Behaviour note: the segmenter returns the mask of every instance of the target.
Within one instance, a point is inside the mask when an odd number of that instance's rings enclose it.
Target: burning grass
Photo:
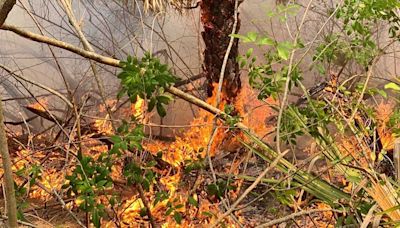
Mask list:
[[[233,202],[239,197],[246,186],[245,179],[235,178],[221,184],[217,188],[228,187],[222,191],[223,195],[212,193],[213,180],[211,174],[203,168],[207,165],[207,149],[214,160],[215,172],[236,175],[243,174],[253,176],[258,175],[257,166],[264,167],[257,159],[250,160],[240,141],[250,142],[242,132],[230,128],[223,123],[215,120],[215,116],[201,109],[197,117],[191,122],[192,126],[180,136],[176,136],[174,141],[146,140],[142,141],[143,151],[128,151],[121,157],[114,160],[110,175],[114,183],[107,187],[93,189],[97,197],[94,203],[104,205],[107,215],[101,221],[103,227],[131,227],[148,226],[150,221],[144,210],[148,208],[154,221],[162,227],[197,227],[215,223],[225,210],[220,200],[222,196]],[[77,210],[85,201],[74,194],[68,196],[62,186],[70,183],[64,178],[80,165],[76,158],[79,148],[84,156],[98,159],[111,148],[97,138],[93,138],[94,134],[111,135],[115,133],[107,115],[94,121],[96,132],[81,136],[81,141],[74,144],[65,143],[66,137],[60,137],[54,142],[50,141],[54,136],[48,132],[40,137],[30,137],[31,145],[13,147],[14,170],[18,175],[16,183],[20,192],[18,196],[20,201],[32,202],[30,206],[20,208],[21,212],[31,211],[33,207],[54,203],[61,209],[62,205],[53,193],[57,192],[65,203],[64,207],[72,213],[76,213],[81,220],[85,220],[85,214]],[[278,104],[270,98],[265,102],[258,101],[255,95],[248,87],[244,87],[239,95],[234,107],[242,122],[249,126],[258,137],[263,138],[269,136],[275,127],[266,123],[271,116],[276,115],[271,107]],[[123,175],[127,160],[132,159],[144,165],[151,157],[156,158],[157,164],[146,169],[151,170],[156,177],[142,195],[135,184],[129,184]],[[332,209],[327,203],[320,202],[307,204],[308,200],[302,200],[303,195],[297,188],[293,195],[273,195],[295,209]],[[392,107],[382,104],[377,110],[378,116],[378,131],[382,138],[385,149],[390,150],[393,146],[393,134],[386,126]],[[383,209],[391,209],[398,195],[388,199],[381,198],[381,194],[392,194],[393,186],[375,184],[365,189]],[[326,211],[305,219],[299,218],[293,221],[302,226],[334,226],[334,212]],[[344,154],[349,154],[362,164],[362,168],[367,168],[371,161],[359,152],[363,149],[354,144],[355,138],[342,139],[339,149]],[[123,115],[132,116],[147,124],[149,120],[144,108],[145,101],[139,98],[138,101],[122,111]],[[225,218],[223,223],[228,227],[238,227],[237,222],[251,226],[254,222],[247,213],[240,210],[234,212],[234,216]],[[351,193],[354,188],[353,183],[346,182],[344,177],[339,175],[336,182],[344,186],[344,191]],[[45,111],[46,101],[41,101],[31,107]],[[210,140],[215,122],[217,129],[214,139]],[[397,210],[389,214],[390,218],[397,219]],[[331,181],[331,176],[338,174],[333,172],[325,176],[326,180]],[[215,97],[210,97],[207,102],[211,104],[215,104]],[[115,101],[110,101],[109,105],[116,106]],[[280,171],[270,175],[281,175]],[[115,203],[109,202],[115,196]],[[264,214],[256,209],[255,213]],[[222,110],[225,104],[220,104]],[[46,219],[46,214],[40,215]],[[246,170],[246,166],[253,166]],[[105,113],[105,108],[100,109]]]

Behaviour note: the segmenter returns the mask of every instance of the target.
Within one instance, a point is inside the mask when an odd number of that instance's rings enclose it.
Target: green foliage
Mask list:
[[[176,198],[175,199],[169,200],[166,205],[168,209],[166,210],[165,215],[169,216],[172,215],[175,221],[180,225],[183,218],[181,213],[177,211],[179,209],[184,207],[184,205],[182,204],[178,204],[180,199]]]
[[[200,206],[199,205],[198,202],[194,197],[190,196],[188,198],[188,203],[193,206],[196,207]]]
[[[392,38],[397,37],[400,26],[400,19],[396,12],[400,6],[399,0],[345,0],[343,5],[338,12],[336,16],[339,18],[343,19],[345,32],[349,35],[355,34],[356,38],[363,37],[369,39],[370,34],[374,24],[379,21],[384,21],[389,22],[390,27],[388,31],[391,37]]]
[[[400,135],[400,111],[397,107],[393,112],[389,119],[388,124],[387,122],[387,127],[392,130],[393,133],[395,137],[399,137]]]
[[[36,164],[32,164],[28,169],[26,166],[22,168],[15,172],[16,175],[23,178],[24,180],[27,176],[28,177],[28,181],[26,182],[22,182],[19,186],[15,181],[14,184],[15,194],[17,201],[17,218],[21,220],[25,220],[24,214],[23,211],[29,207],[29,202],[27,202],[25,198],[29,195],[29,190],[31,190],[31,187],[35,185],[37,181],[38,180],[42,180],[42,168],[40,165]],[[28,184],[28,187],[25,185]]]
[[[144,137],[143,126],[137,123],[136,119],[132,116],[132,121],[136,124],[131,124],[124,120],[118,129],[116,135],[111,136],[111,140],[113,144],[112,148],[108,151],[103,153],[96,159],[91,156],[79,155],[79,163],[72,173],[72,174],[66,177],[68,182],[63,186],[69,195],[73,194],[76,195],[79,208],[84,211],[90,214],[91,221],[95,227],[100,227],[101,218],[105,216],[105,205],[96,201],[98,192],[100,190],[111,188],[114,184],[110,175],[114,164],[129,152],[142,151],[142,141]],[[148,111],[152,111],[155,107],[160,116],[166,116],[165,106],[173,99],[165,93],[165,89],[173,85],[176,79],[165,64],[161,64],[159,60],[147,53],[142,59],[134,58],[129,56],[125,62],[121,62],[122,72],[117,76],[121,81],[122,88],[118,94],[118,98],[125,94],[127,94],[131,102],[135,103],[138,97],[148,101]],[[129,185],[137,185],[142,186],[145,191],[149,191],[151,187],[155,182],[156,174],[153,170],[154,166],[157,164],[154,160],[150,160],[144,163],[137,161],[133,156],[128,156],[124,165],[123,174]],[[162,191],[156,193],[155,204],[168,198],[168,194]],[[178,223],[182,219],[180,213],[173,213],[174,218]],[[112,196],[108,198],[110,205],[115,205],[116,197]],[[144,207],[141,212],[143,216],[147,215],[148,211]]]
[[[133,184],[142,185],[144,189],[144,190],[149,191],[151,185],[154,181],[156,176],[154,172],[150,169],[154,166],[154,162],[152,161],[148,162],[145,166],[142,166],[134,161],[132,161],[125,165],[123,173],[126,178],[127,178],[128,184]]]
[[[289,15],[290,16],[296,16],[300,8],[300,5],[294,4],[278,4],[275,10],[267,11],[266,15],[270,18],[278,18],[282,23],[287,21]]]
[[[121,125],[117,130],[118,134],[111,137],[111,141],[112,140],[114,144],[110,152],[114,155],[114,153],[120,155],[121,153],[121,149],[126,151],[127,150],[136,150],[134,149],[142,150],[142,146],[141,144],[144,137],[143,126],[141,125],[136,125],[133,129],[129,124],[129,123],[124,120],[123,120]]]
[[[242,40],[245,42],[253,43],[261,47],[266,46],[270,46],[274,48],[268,50],[264,55],[264,59],[265,63],[261,64],[256,64],[257,58],[253,54],[253,48],[248,49],[248,50],[244,56],[239,56],[238,61],[241,68],[247,66],[249,70],[249,84],[255,89],[259,90],[258,99],[264,99],[270,96],[277,98],[277,96],[282,90],[288,76],[295,82],[302,78],[299,68],[295,67],[290,70],[290,76],[288,65],[278,66],[278,64],[288,60],[292,51],[297,48],[302,47],[300,40],[296,42],[297,44],[287,41],[279,42],[271,38],[267,35],[263,35],[252,32],[245,36],[237,34],[231,35]],[[298,85],[291,83],[290,87]]]
[[[114,183],[110,175],[113,167],[117,161],[121,161],[122,157],[126,157],[123,170],[123,174],[129,185],[141,186],[145,191],[149,191],[151,187],[155,182],[156,174],[153,170],[157,162],[151,159],[143,163],[131,156],[125,156],[129,152],[140,152],[142,149],[142,141],[144,137],[143,126],[137,123],[136,117],[132,117],[133,125],[124,120],[121,125],[117,130],[117,134],[110,137],[113,144],[112,148],[108,151],[103,153],[97,158],[93,158],[92,156],[78,155],[78,164],[71,174],[66,177],[67,183],[62,186],[67,190],[68,195],[74,194],[77,198],[77,202],[80,209],[90,214],[91,221],[95,227],[101,227],[101,218],[106,216],[104,204],[97,202],[98,193],[99,191],[112,188]],[[148,111],[152,111],[155,107],[160,116],[166,116],[165,106],[173,99],[165,93],[165,89],[171,86],[177,80],[170,71],[167,65],[161,64],[159,60],[152,57],[149,53],[140,59],[129,56],[126,61],[121,62],[122,72],[117,76],[121,81],[122,88],[118,94],[118,98],[125,94],[127,94],[131,102],[135,103],[138,97],[148,101]],[[169,198],[168,193],[161,191],[156,193],[154,205]],[[171,214],[178,223],[182,220],[182,216],[177,212]],[[116,198],[113,194],[108,200],[110,205],[114,206],[116,202]],[[148,214],[147,209],[142,207],[141,215],[144,216]]]
[[[124,151],[129,150],[141,150],[141,142],[143,138],[143,130],[141,125],[138,125],[131,129],[125,121],[118,129],[119,135],[112,136],[112,140],[114,144],[111,150],[104,152],[96,159],[91,156],[81,155],[78,164],[71,175],[66,176],[67,183],[63,185],[62,189],[66,189],[68,195],[74,194],[77,198],[78,205],[80,209],[86,212],[89,212],[91,216],[91,221],[96,227],[100,227],[100,223],[101,217],[105,216],[105,205],[96,201],[99,191],[112,188],[114,183],[110,175],[113,167],[118,158],[120,158]],[[115,204],[115,197],[111,195],[108,199],[111,205]]]
[[[220,179],[215,183],[207,185],[207,190],[208,194],[214,196],[219,199],[225,194],[225,191],[235,190],[236,189],[235,186],[232,185],[231,180],[227,181],[228,180],[222,180]]]
[[[168,199],[169,197],[169,196],[168,192],[164,191],[160,191],[156,193],[154,202],[152,203],[155,205],[157,205],[157,203],[161,202]]]
[[[144,57],[140,60],[135,57],[128,56],[127,61],[121,61],[122,72],[117,76],[121,81],[122,88],[117,97],[127,94],[131,102],[135,103],[138,97],[149,100],[148,105],[148,111],[152,111],[156,107],[158,114],[163,117],[166,113],[165,106],[173,99],[165,93],[165,89],[171,86],[176,80],[176,78],[170,71],[167,64],[161,64],[157,58],[153,58],[150,54],[146,53]]]
[[[202,157],[199,155],[196,160],[186,160],[184,164],[185,164],[184,171],[187,174],[193,171],[194,170],[200,170],[205,168],[204,158],[200,158]],[[198,152],[200,153],[204,150],[202,150]]]
[[[290,190],[285,190],[272,192],[273,195],[281,204],[289,206],[293,205],[293,204],[295,200],[295,196],[297,195],[297,191],[294,189],[288,189]]]
[[[344,5],[340,7],[336,14],[336,18],[343,23],[342,33],[333,33],[326,36],[324,41],[316,48],[316,52],[314,56],[314,61],[330,63],[334,63],[341,66],[350,60],[353,60],[362,66],[366,67],[371,64],[372,60],[379,52],[374,37],[373,31],[376,27],[376,22],[385,21],[389,23],[389,27],[388,32],[391,38],[399,39],[400,19],[396,12],[400,3],[396,0],[378,0],[374,1],[368,0],[345,0]]]
[[[332,22],[334,28],[320,39],[316,38],[314,43],[308,43],[305,49],[301,39],[289,41],[287,40],[279,41],[272,39],[270,35],[250,32],[245,35],[233,35],[246,43],[251,43],[258,46],[258,50],[265,49],[263,58],[257,58],[252,54],[256,51],[252,47],[242,56],[238,57],[239,66],[249,71],[249,84],[259,92],[258,98],[262,100],[268,97],[279,98],[280,102],[284,92],[290,95],[294,87],[301,85],[304,93],[307,89],[301,84],[303,74],[308,71],[313,72],[319,72],[324,79],[332,70],[343,72],[341,80],[348,71],[352,72],[353,68],[364,70],[361,74],[369,71],[371,66],[379,55],[384,54],[385,49],[378,45],[377,40],[381,37],[376,34],[377,23],[388,25],[387,30],[392,43],[400,38],[400,20],[398,14],[400,4],[399,0],[344,0],[343,5],[337,6],[337,10],[330,9],[327,15],[334,14],[335,18],[328,18],[336,21]],[[367,103],[359,99],[361,95],[381,96],[387,98],[387,94],[385,90],[372,87],[365,88],[365,83],[357,84],[346,78],[342,81],[326,83],[336,89],[325,88],[308,98],[306,102],[300,105],[284,104],[279,129],[282,142],[295,145],[299,136],[306,135],[314,139],[320,150],[328,162],[332,166],[350,182],[354,184],[360,183],[365,176],[358,168],[359,161],[355,161],[354,157],[344,154],[338,144],[337,136],[343,137],[356,136],[358,142],[362,143],[359,153],[365,153],[364,148],[368,148],[375,133],[376,123],[373,109],[369,107]],[[278,6],[276,12],[269,13],[270,17],[279,18],[283,23],[291,15],[288,11],[295,12],[296,7],[293,3],[286,6]],[[291,205],[296,192],[292,191],[276,192],[272,194],[283,204]],[[389,126],[395,133],[400,134],[399,126],[400,112],[396,111],[389,122]],[[339,225],[352,225],[357,224],[357,218],[350,216],[343,216],[338,221]],[[351,209],[365,215],[367,203],[357,203]],[[312,53],[312,62],[307,69],[301,68],[308,53]],[[400,86],[396,83],[388,83],[384,88],[400,92]],[[218,185],[209,186],[212,193],[218,197],[221,192]],[[289,76],[290,82],[288,91],[283,91],[285,83]],[[268,146],[261,146],[267,151],[273,154]],[[302,177],[294,177],[302,184]],[[293,55],[293,53],[307,53],[303,55]],[[382,151],[379,156],[383,157],[386,152]],[[317,195],[321,192],[317,191],[311,193]],[[352,203],[359,200],[352,199]],[[264,144],[260,141],[258,145]]]
[[[396,91],[396,92],[400,92],[400,87],[397,83],[391,82],[387,84],[386,84],[384,88],[386,89],[390,89]]]
[[[104,214],[104,205],[96,203],[96,199],[97,195],[96,191],[110,188],[114,185],[110,176],[112,165],[113,165],[111,157],[104,153],[96,160],[89,156],[84,156],[79,160],[79,164],[70,176],[65,177],[69,182],[62,187],[67,190],[68,195],[71,195],[72,191],[77,197],[78,205],[80,209],[91,214],[91,220],[96,227],[100,227],[100,219]]]
[[[225,119],[226,119],[225,122],[230,128],[231,129],[233,129],[237,123],[241,121],[242,118],[238,115],[233,112],[235,112],[234,107],[233,105],[226,105],[224,108],[224,113],[226,114]]]

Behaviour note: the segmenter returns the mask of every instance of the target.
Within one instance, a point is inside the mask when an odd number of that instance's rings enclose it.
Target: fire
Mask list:
[[[145,100],[141,99],[138,95],[137,100],[134,104],[131,105],[131,112],[133,116],[137,118],[143,115],[144,109],[144,101]]]
[[[206,156],[213,129],[213,123],[215,116],[204,110],[199,110],[199,117],[195,118],[191,123],[192,127],[184,133],[182,137],[176,137],[176,139],[173,143],[169,144],[162,142],[152,142],[145,145],[145,148],[155,154],[160,151],[164,151],[163,156],[163,160],[177,167],[186,160],[191,160],[196,159],[199,155],[202,159]],[[277,103],[271,98],[264,102],[258,100],[256,94],[252,91],[248,85],[245,85],[236,99],[235,106],[242,118],[243,123],[250,127],[260,136],[265,136],[266,133],[273,129],[273,127],[266,125],[266,119],[274,114],[270,106]],[[215,156],[216,153],[219,146],[223,146],[226,151],[233,151],[228,148],[236,148],[240,146],[240,142],[234,137],[241,137],[240,135],[232,137],[228,137],[227,130],[221,122],[217,122],[218,129],[209,150],[211,156]],[[207,103],[216,105],[216,92],[214,90],[214,95],[207,100]],[[219,108],[223,110],[225,105],[222,101]],[[214,86],[215,90],[218,88]],[[162,149],[167,147],[169,149]]]
[[[152,142],[145,145],[146,150],[150,151],[156,155],[159,151],[164,151],[163,156],[163,160],[167,162],[176,167],[180,165],[186,160],[191,160],[195,159],[199,156],[203,158],[206,156],[209,141],[210,141],[213,125],[214,115],[211,114],[203,110],[199,110],[199,117],[194,119],[191,123],[192,127],[184,133],[182,137],[177,136],[175,141],[169,144],[157,142],[156,143]],[[212,155],[214,155],[216,146],[218,145],[223,137],[223,129],[219,129],[215,137],[211,146],[210,153]],[[207,100],[209,104],[215,101],[215,95]]]
[[[149,205],[151,213],[157,223],[164,227],[197,227],[214,223],[223,212],[220,208],[220,203],[210,199],[205,191],[191,191],[194,183],[182,184],[186,181],[183,170],[183,165],[189,161],[194,161],[200,158],[204,159],[208,152],[212,158],[222,151],[231,153],[241,147],[239,140],[244,138],[238,131],[228,129],[222,121],[216,120],[214,115],[200,109],[198,117],[191,121],[191,127],[180,136],[177,136],[173,142],[153,141],[144,142],[144,149],[155,155],[162,150],[162,159],[173,167],[166,170],[153,169],[159,176],[158,188],[168,193],[168,199],[164,199],[155,205],[156,192],[161,190],[151,187],[149,191],[144,193]],[[250,127],[254,128],[257,134],[262,135],[269,131],[271,127],[265,127],[265,119],[274,113],[269,106],[274,104],[273,99],[263,103],[256,99],[256,94],[252,93],[249,87],[244,87],[234,103],[235,109],[243,122]],[[120,222],[122,227],[134,227],[140,224],[148,224],[148,220],[142,217],[141,212],[145,206],[135,186],[128,186],[128,193],[121,193],[119,207],[112,208],[107,201],[107,193],[96,198],[96,202],[104,204],[108,210],[113,209]],[[64,159],[56,156],[48,160],[52,166],[43,166],[41,178],[36,181],[46,189],[62,193],[61,186],[66,183],[64,177],[65,173],[71,173],[74,167],[73,163],[64,163]],[[83,135],[81,149],[83,154],[95,158],[109,149],[95,138],[91,138],[91,135]],[[46,157],[46,153],[40,151],[34,158],[30,149],[20,150],[16,154],[24,159],[14,161],[14,171],[36,164],[39,159]],[[138,98],[136,103],[119,110],[124,116],[135,116],[138,121],[148,121],[145,110],[146,101]],[[94,121],[93,125],[98,132],[107,135],[115,134],[104,105],[100,105],[99,110],[105,117]],[[123,158],[114,162],[110,175],[116,182],[114,188],[119,188],[117,183],[124,183],[123,176]],[[54,199],[53,195],[34,185],[29,192],[29,198],[46,201]],[[176,207],[173,213],[181,213],[183,217],[179,225],[172,215],[166,216],[166,212],[171,206]],[[230,168],[234,174],[238,172],[242,159],[240,159],[221,170],[225,171]],[[43,111],[47,104],[47,100],[43,99],[30,106]],[[69,207],[77,207],[84,201],[78,197],[66,205]],[[227,227],[234,227],[235,223],[227,216],[225,223]],[[103,221],[104,227],[115,227],[114,221]],[[117,107],[116,100],[109,100],[106,104],[110,107]],[[232,200],[240,194],[239,190],[235,192],[231,191],[229,195]],[[197,207],[188,202],[189,195],[198,203]],[[75,148],[61,143],[62,148],[69,151]],[[215,105],[216,95],[206,101]],[[217,129],[215,135],[211,139],[215,122]],[[201,184],[208,179],[203,176],[199,176]],[[237,181],[231,185],[241,186],[243,182]],[[235,212],[237,219],[243,220],[239,212]],[[222,111],[226,103],[222,102],[219,107]],[[71,156],[67,162],[76,159]],[[126,190],[121,188],[121,192]]]
[[[46,98],[39,98],[35,103],[28,105],[28,106],[37,110],[45,112],[45,108],[46,110],[48,106],[48,99]]]
[[[167,176],[160,178],[160,183],[164,185],[169,191],[172,194],[176,192],[181,176],[181,174],[179,173],[176,174],[171,176]]]
[[[113,135],[114,133],[114,131],[111,122],[105,119],[97,119],[99,120],[95,120],[94,126],[95,126],[97,130],[98,128],[98,132],[104,133],[106,135]]]
[[[378,122],[378,128],[377,128],[380,139],[382,143],[383,149],[388,150],[386,151],[393,150],[394,148],[394,144],[395,138],[392,133],[391,129],[388,129],[387,124],[389,121],[390,117],[392,114],[394,109],[394,105],[392,104],[385,103],[381,103],[377,106],[376,111],[376,115]]]
[[[278,101],[277,101],[270,97],[262,101],[258,100],[256,92],[250,88],[249,84],[244,84],[237,99],[236,106],[243,117],[243,123],[251,129],[261,138],[265,137],[267,133],[273,130],[274,128],[271,124],[267,123],[269,119],[277,114],[271,107],[278,105]]]

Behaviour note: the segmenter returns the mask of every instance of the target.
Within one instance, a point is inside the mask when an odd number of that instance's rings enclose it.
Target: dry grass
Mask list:
[[[187,6],[189,6],[195,1],[191,0],[144,0],[143,3],[145,11],[162,12],[164,12],[168,6],[171,6],[179,11],[184,7]]]

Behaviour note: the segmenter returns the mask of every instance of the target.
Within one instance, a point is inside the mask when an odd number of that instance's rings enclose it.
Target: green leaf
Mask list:
[[[255,43],[260,46],[266,45],[270,46],[274,45],[274,40],[268,37],[264,37],[260,39]]]
[[[173,212],[174,208],[170,207],[166,212],[166,215],[169,215]]]
[[[100,227],[100,218],[99,211],[96,209],[94,209],[92,213],[92,221],[95,227],[98,228]]]
[[[114,144],[118,144],[118,143],[122,142],[122,140],[119,136],[113,135],[112,137],[111,135],[111,140]]]
[[[97,184],[97,187],[102,187],[109,181],[105,180],[100,180],[102,181],[97,182],[96,186]]]
[[[194,206],[197,207],[198,207],[198,202],[193,198],[195,197],[189,196],[188,201],[189,204]]]
[[[235,34],[231,34],[230,36],[244,41],[245,42],[250,42],[248,38],[249,37],[243,36],[245,35]]]
[[[166,115],[166,111],[163,105],[161,104],[163,103],[157,103],[156,107],[157,109],[158,114],[162,117],[165,117]]]
[[[161,95],[157,97],[158,102],[165,104],[167,104],[173,99],[169,96],[165,95]]]
[[[252,54],[254,50],[253,48],[249,48],[246,53],[246,57],[249,58],[250,58],[250,57]]]
[[[383,87],[386,89],[391,89],[396,91],[400,91],[400,86],[398,84],[391,82],[387,84]]]
[[[149,102],[148,105],[148,112],[151,112],[154,108],[157,100],[155,99],[157,98],[152,97]]]
[[[382,97],[386,99],[387,98],[387,94],[384,90],[380,90],[378,89],[377,91]]]
[[[256,42],[257,38],[257,35],[259,35],[255,32],[248,32],[247,35],[248,40],[251,42]]]
[[[279,57],[285,60],[288,60],[290,53],[290,48],[288,44],[289,43],[278,43],[277,48]]]
[[[176,212],[175,212],[173,216],[175,220],[178,224],[181,224],[182,219],[182,215],[180,213]]]

